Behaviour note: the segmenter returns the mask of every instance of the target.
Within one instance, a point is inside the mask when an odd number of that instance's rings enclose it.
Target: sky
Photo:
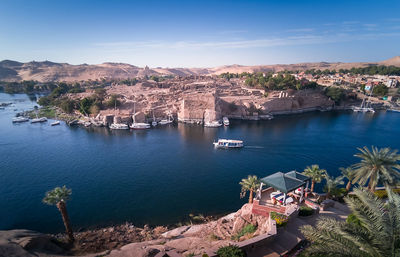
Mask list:
[[[288,0],[264,1],[249,0],[245,1],[204,0],[200,1],[152,0],[133,1],[111,0],[86,1],[82,0],[0,0],[0,60],[6,59],[24,62],[49,60],[55,62],[66,62],[72,64],[97,64],[105,62],[122,62],[139,66],[162,67],[210,67],[235,64],[245,65],[284,64],[304,62],[358,62],[379,61],[400,55],[400,1],[341,0],[295,1]]]

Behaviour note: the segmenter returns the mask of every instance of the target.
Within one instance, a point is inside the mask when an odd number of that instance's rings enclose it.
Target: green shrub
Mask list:
[[[275,212],[270,212],[271,218],[272,219],[276,221],[276,225],[279,227],[285,226],[286,225],[288,221],[288,217],[286,215]]]
[[[312,215],[314,211],[311,207],[305,206],[301,206],[299,212],[299,214],[297,215],[302,216],[308,216]]]
[[[250,224],[246,225],[246,226],[242,228],[242,230],[237,233],[238,234],[232,236],[232,240],[234,240],[238,241],[241,237],[245,235],[254,233],[257,229],[257,227],[251,224]]]
[[[217,253],[219,257],[246,257],[246,253],[241,249],[237,246],[233,245],[229,245],[229,246],[222,247],[218,249]]]
[[[380,190],[376,190],[374,193],[377,197],[382,198],[387,198],[387,191],[384,189]],[[400,188],[395,188],[397,189],[393,189],[393,192],[398,193],[400,193]]]

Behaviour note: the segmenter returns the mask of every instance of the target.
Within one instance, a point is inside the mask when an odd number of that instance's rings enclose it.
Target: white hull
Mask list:
[[[213,142],[214,147],[217,148],[229,149],[230,148],[242,148],[244,146],[243,141],[239,140],[220,139],[219,139],[217,142]]]
[[[215,121],[211,122],[206,122],[204,125],[204,127],[213,128],[219,127],[222,126],[222,125],[223,124],[218,121]]]
[[[228,118],[227,117],[223,117],[223,122],[224,126],[229,126],[230,124],[230,122]]]
[[[110,125],[110,129],[115,130],[128,130],[129,128],[129,126],[125,124],[122,124],[114,123]]]
[[[149,129],[150,128],[150,124],[146,123],[134,123],[129,127],[132,129],[136,130],[140,130]]]
[[[43,118],[36,118],[31,120],[31,123],[36,123],[47,122],[47,118],[45,117],[41,117]]]
[[[23,117],[15,117],[17,118],[13,118],[12,121],[14,123],[18,123],[25,122],[29,121],[29,118]]]
[[[51,122],[51,126],[53,126],[60,125],[60,121],[56,121],[52,123]]]
[[[161,125],[164,125],[171,124],[174,122],[170,120],[162,120],[158,123]]]
[[[158,123],[155,121],[153,121],[152,124],[153,127],[157,126]]]

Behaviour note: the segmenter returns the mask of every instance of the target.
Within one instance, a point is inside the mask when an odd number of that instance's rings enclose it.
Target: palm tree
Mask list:
[[[400,178],[400,171],[399,173],[400,166],[398,162],[400,161],[400,156],[397,152],[397,150],[393,150],[393,151],[389,148],[385,148],[379,149],[373,146],[371,148],[371,152],[366,146],[362,148],[357,149],[361,152],[354,155],[362,160],[358,163],[353,165],[354,173],[355,171],[354,177],[352,182],[355,183],[355,182],[361,185],[366,185],[368,181],[368,189],[373,192],[378,184],[381,184],[393,186],[399,182]]]
[[[49,205],[56,205],[62,216],[63,221],[69,241],[72,242],[74,241],[74,238],[69,219],[66,206],[66,201],[70,199],[69,198],[72,192],[71,189],[66,188],[65,184],[63,187],[57,187],[54,189],[50,191],[48,191],[43,199],[43,202]]]
[[[344,184],[343,177],[341,176],[335,178],[330,176],[327,173],[325,177],[326,183],[324,187],[324,191],[328,194],[325,196],[329,199],[331,195],[338,195],[339,190],[338,186]]]
[[[249,191],[249,203],[253,203],[253,195],[255,191],[259,188],[260,184],[259,180],[258,180],[257,176],[253,175],[249,175],[247,179],[242,179],[242,180],[239,184],[242,186],[240,196],[240,198],[243,198],[246,194],[247,191]]]
[[[352,168],[350,167],[346,168],[339,168],[342,174],[343,178],[346,178],[348,181],[346,185],[346,191],[349,192],[351,188],[352,182],[352,181],[354,178],[354,172]]]
[[[400,252],[400,196],[389,190],[388,204],[383,200],[378,198],[370,192],[361,188],[356,188],[354,191],[356,197],[346,197],[345,200],[355,217],[360,222],[348,222],[340,221],[330,218],[323,218],[318,220],[315,228],[309,225],[304,226],[300,228],[306,239],[313,243],[306,251],[307,256],[313,255],[324,256],[374,257],[382,257],[399,256]]]
[[[314,191],[315,183],[320,183],[327,173],[325,169],[320,169],[319,165],[318,165],[315,164],[310,167],[311,166],[307,166],[303,173],[305,175],[311,178],[312,180],[310,192],[312,192]]]

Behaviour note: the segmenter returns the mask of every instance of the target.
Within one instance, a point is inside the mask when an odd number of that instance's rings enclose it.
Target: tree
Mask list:
[[[339,188],[338,187],[339,185],[343,185],[344,184],[343,177],[341,176],[335,178],[330,176],[327,173],[325,176],[326,183],[324,187],[324,192],[328,193],[327,194],[327,198],[329,198],[332,196],[339,196],[340,194],[341,193]]]
[[[314,191],[315,183],[320,183],[327,173],[325,169],[320,169],[319,165],[318,165],[315,164],[310,167],[311,166],[307,166],[303,173],[306,176],[310,177],[312,180],[311,187],[310,191],[312,192]]]
[[[378,96],[382,97],[388,94],[389,89],[388,88],[388,87],[381,83],[377,85],[373,88],[373,94],[374,96]]]
[[[399,182],[400,178],[400,173],[399,171],[400,167],[399,163],[400,159],[400,155],[397,154],[397,150],[393,150],[393,151],[389,148],[385,148],[379,149],[376,147],[372,146],[370,151],[365,145],[363,148],[357,148],[361,152],[354,155],[362,160],[358,163],[353,165],[354,173],[353,183],[357,183],[361,185],[366,185],[368,181],[368,189],[373,192],[378,184],[393,186]]]
[[[354,172],[352,168],[350,167],[346,168],[339,168],[342,174],[343,178],[346,178],[348,181],[346,185],[346,191],[349,192],[351,188],[352,182],[352,181],[354,178]]]
[[[346,197],[345,200],[355,217],[352,219],[358,222],[346,222],[340,221],[330,218],[322,218],[317,221],[316,228],[308,225],[299,228],[307,240],[311,241],[311,246],[306,249],[306,255],[331,256],[370,257],[382,257],[399,256],[400,252],[400,196],[388,190],[388,203],[378,198],[371,193],[364,189],[357,188],[354,191],[356,197]]]
[[[43,202],[49,205],[56,205],[62,216],[63,221],[69,241],[73,243],[74,239],[73,233],[71,228],[66,206],[66,201],[68,201],[72,192],[71,189],[66,188],[65,184],[63,187],[57,187],[54,189],[50,191],[48,191],[43,199]]]
[[[325,95],[332,99],[336,104],[340,103],[340,102],[344,97],[344,90],[340,88],[334,87],[328,87],[325,92]]]
[[[247,191],[249,191],[249,203],[253,203],[253,195],[255,191],[259,188],[260,184],[259,180],[258,180],[257,176],[253,175],[249,175],[247,179],[241,179],[243,180],[239,183],[242,187],[241,189],[240,198],[246,197],[245,196]]]

